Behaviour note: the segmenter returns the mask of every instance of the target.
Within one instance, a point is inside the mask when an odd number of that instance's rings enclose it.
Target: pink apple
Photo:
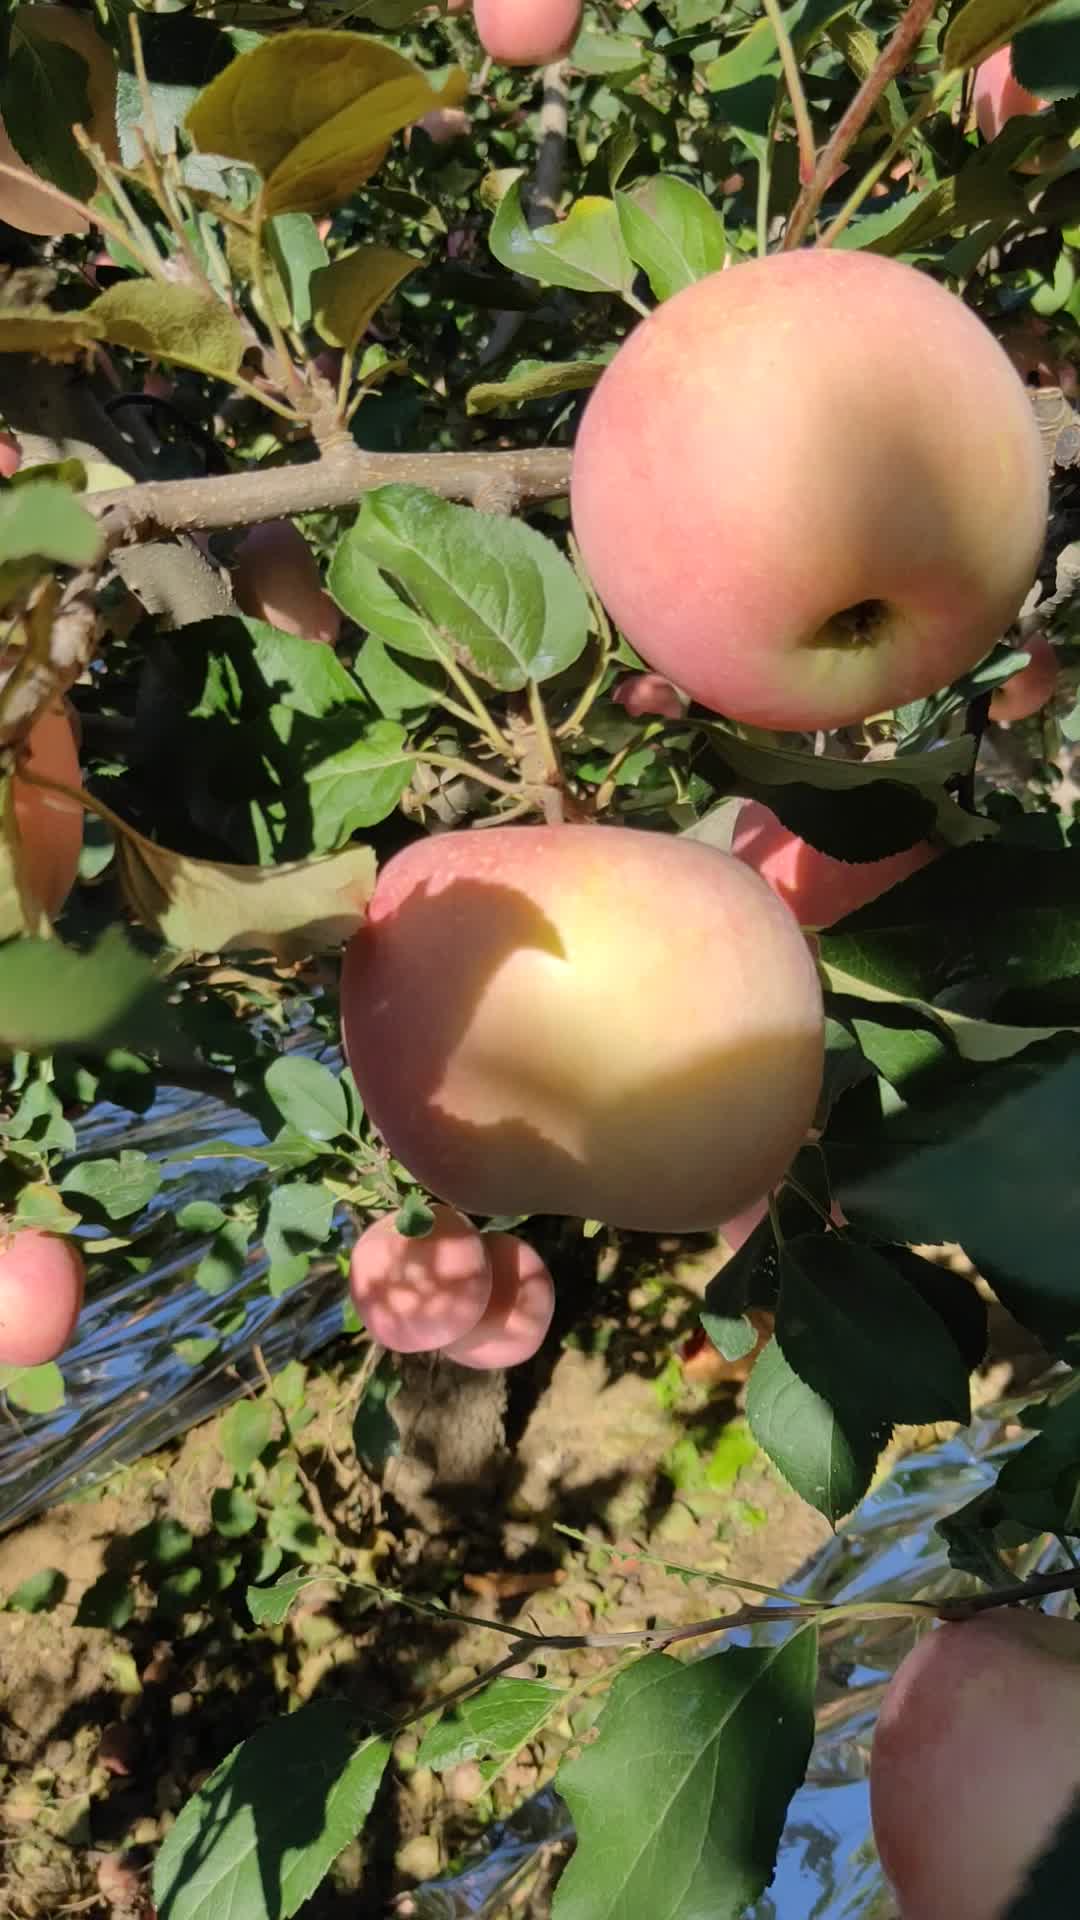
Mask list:
[[[577,438],[571,484],[572,519],[582,555],[602,600],[638,654],[701,703],[748,725],[803,731],[840,727],[936,691],[973,667],[1012,622],[1034,578],[1047,527],[1047,463],[1026,390],[993,335],[964,303],[919,270],[866,252],[814,249],[773,255],[709,275],[669,299],[630,333],[589,398]]]
[[[628,714],[635,718],[653,714],[676,720],[684,717],[688,703],[673,684],[657,673],[641,673],[625,677],[612,690],[612,700],[624,707]]]
[[[510,66],[542,66],[561,59],[573,45],[581,25],[582,0],[474,0],[474,15],[478,36],[485,52],[495,61]]]
[[[555,1294],[551,1274],[537,1252],[517,1235],[491,1232],[483,1237],[492,1273],[491,1299],[474,1329],[444,1348],[446,1357],[473,1369],[492,1369],[520,1364],[533,1356],[542,1344],[554,1314]]]
[[[436,1350],[469,1333],[484,1314],[492,1292],[492,1275],[484,1238],[452,1207],[436,1205],[432,1230],[423,1237],[404,1236],[398,1229],[395,1214],[387,1214],[368,1227],[355,1242],[350,1259],[350,1292],[357,1310],[375,1340],[392,1350],[410,1353]]]
[[[315,556],[298,528],[288,519],[255,526],[245,536],[237,550],[232,569],[233,592],[241,610],[289,633],[334,646],[340,634],[341,612],[324,589]]]
[[[76,1243],[37,1229],[9,1229],[0,1233],[0,1366],[34,1367],[55,1359],[71,1339],[83,1302],[86,1270]]]
[[[1036,633],[1023,642],[1023,648],[1030,654],[1030,662],[995,691],[990,702],[990,717],[995,723],[1008,725],[1029,718],[1041,710],[1055,693],[1058,676],[1058,659],[1054,648],[1044,634]]]
[[[860,863],[839,860],[815,848],[787,829],[767,807],[757,801],[745,801],[740,810],[732,842],[732,853],[764,878],[806,929],[826,928],[884,893],[937,857],[937,850],[925,841],[881,859]]]

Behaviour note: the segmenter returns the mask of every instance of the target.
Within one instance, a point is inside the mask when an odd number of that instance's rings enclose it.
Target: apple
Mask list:
[[[436,1205],[432,1230],[423,1237],[405,1236],[397,1229],[395,1214],[387,1214],[368,1227],[354,1243],[350,1260],[349,1286],[352,1299],[374,1340],[395,1351],[409,1353],[437,1350],[471,1331],[485,1312],[492,1290],[492,1274],[484,1239],[460,1213],[450,1206]]]
[[[115,120],[117,69],[112,51],[96,31],[91,13],[60,5],[35,5],[18,8],[15,24],[27,27],[29,37],[56,41],[80,54],[86,63],[86,88],[90,111],[87,132],[113,163],[120,159]],[[35,173],[24,163],[0,120],[0,163],[18,168],[23,178],[16,182],[6,175],[0,175],[0,219],[24,232],[52,236],[87,233],[90,223],[42,190]]]
[[[636,718],[651,714],[677,720],[684,717],[688,703],[675,686],[661,675],[653,673],[640,673],[624,677],[612,690],[612,700],[623,706],[629,715]]]
[[[58,916],[75,882],[83,841],[83,810],[80,803],[26,782],[17,770],[12,781],[13,808],[21,850],[23,879],[51,921]],[[81,787],[81,775],[73,727],[64,702],[57,700],[36,719],[17,764],[20,770],[77,789]]]
[[[21,447],[14,435],[6,429],[0,428],[0,478],[9,479],[19,470],[22,459]]]
[[[937,857],[937,850],[925,841],[881,859],[862,862],[843,861],[818,850],[785,827],[769,808],[756,801],[745,801],[739,812],[731,847],[732,853],[759,874],[787,904],[805,929],[826,928],[875,899]]]
[[[464,109],[457,107],[434,108],[420,117],[416,123],[436,146],[447,145],[468,134],[472,119]]]
[[[1080,1788],[1080,1625],[1072,1621],[1009,1608],[931,1630],[906,1657],[888,1687],[875,1731],[870,1766],[872,1826],[883,1868],[898,1897],[903,1920],[1003,1920],[1015,1895]]]
[[[1023,641],[1023,646],[1030,656],[1029,664],[999,686],[992,696],[989,712],[992,722],[1008,725],[1029,718],[1041,710],[1055,693],[1058,675],[1058,661],[1054,647],[1044,634],[1038,632]]]
[[[814,249],[770,256],[709,275],[662,304],[621,346],[587,401],[574,454],[570,501],[576,537],[598,593],[636,651],[694,699],[745,724],[802,731],[844,726],[940,689],[976,664],[1015,617],[1034,576],[1047,525],[1047,464],[1027,393],[994,336],[962,301],[910,266],[864,252]]]
[[[491,1369],[517,1365],[531,1358],[542,1345],[554,1314],[555,1294],[551,1274],[537,1252],[524,1239],[509,1233],[489,1233],[483,1237],[490,1264],[492,1281],[490,1302],[478,1322],[468,1333],[444,1347],[445,1355],[459,1364],[476,1369]]]
[[[341,613],[323,587],[316,559],[302,534],[291,520],[278,520],[253,527],[239,544],[232,568],[233,595],[242,611],[272,624],[283,631],[334,646],[340,634]]]
[[[1022,326],[1006,328],[997,337],[1025,384],[1041,387],[1059,387],[1067,397],[1075,399],[1080,388],[1077,369],[1064,355],[1059,344],[1051,338],[1048,323],[1038,315],[1029,314]]]
[[[992,142],[1012,117],[1037,115],[1045,111],[1050,103],[1027,90],[1017,81],[1013,72],[1011,45],[1000,48],[977,67],[974,78],[973,103],[977,127],[984,141]],[[1038,171],[1043,157],[1037,156],[1019,163],[1021,171]]]
[[[823,1062],[822,998],[813,958],[792,914],[743,863],[702,844],[632,829],[577,824],[448,832],[411,844],[382,867],[363,927],[345,949],[341,999],[344,1048],[365,1106],[391,1151],[429,1191],[473,1214],[565,1214],[648,1231],[709,1230],[780,1180],[815,1114]]]
[[[56,1358],[69,1342],[83,1304],[86,1268],[75,1242],[35,1229],[9,1229],[0,1234],[0,1365],[17,1368],[38,1366]]]
[[[486,53],[495,61],[509,66],[542,66],[564,58],[576,39],[581,25],[582,0],[474,0],[473,10],[478,37]]]

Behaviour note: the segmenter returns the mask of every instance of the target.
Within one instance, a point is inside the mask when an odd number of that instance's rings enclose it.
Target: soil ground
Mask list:
[[[702,1619],[729,1604],[723,1588],[680,1577],[670,1563],[781,1586],[827,1537],[827,1525],[789,1491],[754,1446],[737,1409],[741,1381],[688,1382],[676,1356],[715,1254],[624,1286],[618,1310],[568,1330],[548,1364],[501,1379],[412,1362],[395,1404],[404,1448],[375,1478],[357,1467],[350,1437],[358,1387],[356,1346],[342,1341],[305,1386],[310,1421],[294,1446],[314,1538],[332,1533],[336,1564],[366,1588],[319,1583],[281,1628],[253,1631],[244,1598],[254,1544],[224,1540],[210,1526],[211,1498],[232,1481],[221,1451],[221,1416],[193,1430],[178,1444],[0,1539],[0,1596],[55,1568],[67,1579],[61,1598],[45,1611],[0,1611],[0,1920],[79,1914],[149,1920],[151,1858],[188,1794],[238,1741],[276,1714],[323,1694],[362,1700],[367,1710],[398,1715],[440,1695],[500,1657],[508,1642],[494,1632],[433,1619],[376,1599],[372,1585],[539,1631],[576,1634]],[[407,1915],[409,1887],[455,1866],[483,1828],[545,1783],[585,1721],[572,1712],[556,1718],[487,1785],[474,1764],[439,1774],[415,1765],[419,1731],[402,1734],[372,1821],[372,1844],[349,1848],[303,1913],[306,1920]],[[612,1656],[589,1648],[543,1655],[545,1674],[586,1692]],[[547,1915],[558,1859],[540,1861],[533,1887],[515,1897],[515,1914]],[[112,1625],[75,1625],[79,1602],[108,1575]]]

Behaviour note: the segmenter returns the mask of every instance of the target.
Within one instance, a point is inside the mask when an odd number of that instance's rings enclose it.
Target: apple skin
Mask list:
[[[120,156],[115,123],[117,69],[112,50],[95,30],[91,14],[65,6],[37,5],[18,9],[17,18],[26,23],[37,37],[58,41],[82,55],[87,64],[87,95],[90,111],[87,133],[102,147],[108,160],[118,163]],[[26,166],[0,120],[0,162],[20,169],[25,177],[25,184],[0,175],[0,218],[19,230],[36,235],[82,234],[89,230],[89,222],[42,191],[32,170]]]
[[[482,1318],[470,1332],[445,1347],[445,1356],[471,1369],[486,1370],[518,1365],[533,1357],[543,1343],[555,1310],[555,1292],[551,1274],[537,1252],[518,1236],[508,1233],[489,1233],[483,1237],[493,1275],[491,1297]]]
[[[875,1732],[870,1765],[870,1797],[874,1833],[883,1868],[898,1897],[903,1920],[1003,1920],[1012,1899],[1080,1787],[1080,1627],[1072,1620],[1009,1609],[934,1628],[908,1654],[888,1687]]]
[[[368,1227],[355,1242],[350,1259],[350,1293],[357,1310],[375,1340],[394,1351],[406,1353],[433,1351],[468,1333],[483,1316],[492,1292],[492,1275],[485,1240],[461,1214],[449,1206],[435,1206],[432,1232],[420,1238],[400,1234],[394,1214],[387,1214]]]
[[[937,857],[937,850],[924,841],[880,860],[847,863],[813,847],[785,827],[769,808],[756,801],[745,801],[740,810],[732,842],[732,853],[759,874],[789,907],[804,929],[824,929],[878,897]]]
[[[1045,111],[1050,103],[1032,93],[1018,82],[1013,74],[1011,45],[1000,48],[977,67],[974,80],[973,103],[977,127],[984,141],[992,142],[1012,117],[1036,115]]]
[[[621,346],[587,401],[574,453],[570,498],[575,535],[599,595],[635,650],[694,699],[745,724],[801,731],[844,726],[938,690],[975,665],[1015,617],[1034,576],[1047,528],[1047,465],[1026,390],[993,335],[960,300],[913,267],[865,253],[815,249],[771,256],[707,276],[660,306]]]
[[[1058,677],[1058,662],[1055,649],[1045,635],[1036,633],[1022,643],[1030,657],[1029,664],[1000,686],[992,696],[989,712],[992,722],[1008,725],[1031,717],[1045,706],[1055,691]]]
[[[696,843],[620,827],[560,825],[446,833],[412,844],[382,868],[363,926],[345,949],[341,998],[344,1047],[365,1107],[393,1153],[431,1192],[473,1214],[568,1214],[644,1231],[708,1230],[756,1198],[782,1176],[811,1122],[820,1088],[824,1026],[820,986],[810,950],[790,913],[757,877],[728,855]]]
[[[232,569],[233,593],[242,611],[288,632],[322,644],[335,645],[340,635],[342,613],[324,589],[315,557],[300,531],[289,519],[254,526],[239,544]]]
[[[422,129],[435,146],[447,145],[468,135],[471,125],[471,116],[461,107],[434,108],[422,116],[415,124]]]
[[[85,1267],[75,1242],[34,1229],[19,1229],[0,1234],[0,1366],[35,1367],[57,1358],[72,1336],[83,1302],[85,1286]]]
[[[25,880],[51,921],[58,916],[75,882],[83,841],[83,809],[78,803],[29,784],[16,773],[12,783],[13,806],[22,850]],[[63,702],[57,701],[36,719],[19,764],[22,770],[76,788],[81,787],[81,774],[72,722]]]
[[[614,702],[623,706],[629,715],[635,718],[653,714],[677,720],[685,716],[688,703],[675,686],[660,674],[649,673],[626,676],[614,687],[611,696]]]
[[[21,466],[22,452],[19,443],[13,434],[7,430],[0,428],[0,478],[11,479]]]
[[[473,12],[478,36],[485,51],[493,60],[508,66],[542,66],[561,59],[573,45],[581,25],[582,0],[474,0]]]

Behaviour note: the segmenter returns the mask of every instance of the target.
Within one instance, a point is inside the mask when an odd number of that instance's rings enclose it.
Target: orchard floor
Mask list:
[[[708,1267],[700,1263],[624,1290],[618,1316],[589,1315],[589,1347],[564,1345],[542,1379],[512,1379],[507,1408],[490,1377],[453,1372],[466,1394],[440,1408],[437,1376],[415,1361],[398,1402],[407,1448],[376,1480],[356,1467],[351,1441],[359,1353],[342,1341],[306,1383],[311,1422],[272,1468],[280,1487],[299,1485],[311,1523],[300,1544],[332,1530],[335,1565],[359,1586],[319,1582],[282,1627],[253,1631],[244,1598],[253,1556],[275,1531],[270,1513],[246,1539],[226,1538],[211,1525],[211,1496],[232,1482],[219,1445],[220,1418],[199,1426],[180,1443],[0,1539],[0,1596],[55,1568],[67,1585],[47,1611],[0,1611],[0,1920],[77,1915],[150,1920],[149,1865],[180,1804],[234,1745],[275,1714],[320,1695],[345,1695],[377,1713],[404,1714],[498,1659],[508,1643],[493,1632],[435,1620],[374,1599],[373,1584],[540,1631],[575,1635],[699,1619],[725,1610],[724,1589],[678,1577],[670,1562],[779,1586],[828,1537],[826,1524],[792,1495],[754,1447],[738,1414],[738,1384],[688,1385],[673,1354]],[[372,1821],[372,1844],[348,1849],[322,1891],[302,1910],[306,1920],[407,1916],[409,1887],[460,1863],[481,1830],[547,1781],[584,1720],[571,1710],[514,1758],[489,1788],[469,1763],[440,1776],[414,1765],[420,1731],[402,1734]],[[613,1657],[588,1648],[543,1654],[547,1676],[584,1690]],[[561,1857],[551,1858],[513,1902],[516,1916],[546,1917]],[[74,1614],[91,1586],[114,1624],[78,1627]],[[459,1470],[439,1477],[439,1420]],[[556,1530],[559,1523],[583,1532],[584,1543]]]

